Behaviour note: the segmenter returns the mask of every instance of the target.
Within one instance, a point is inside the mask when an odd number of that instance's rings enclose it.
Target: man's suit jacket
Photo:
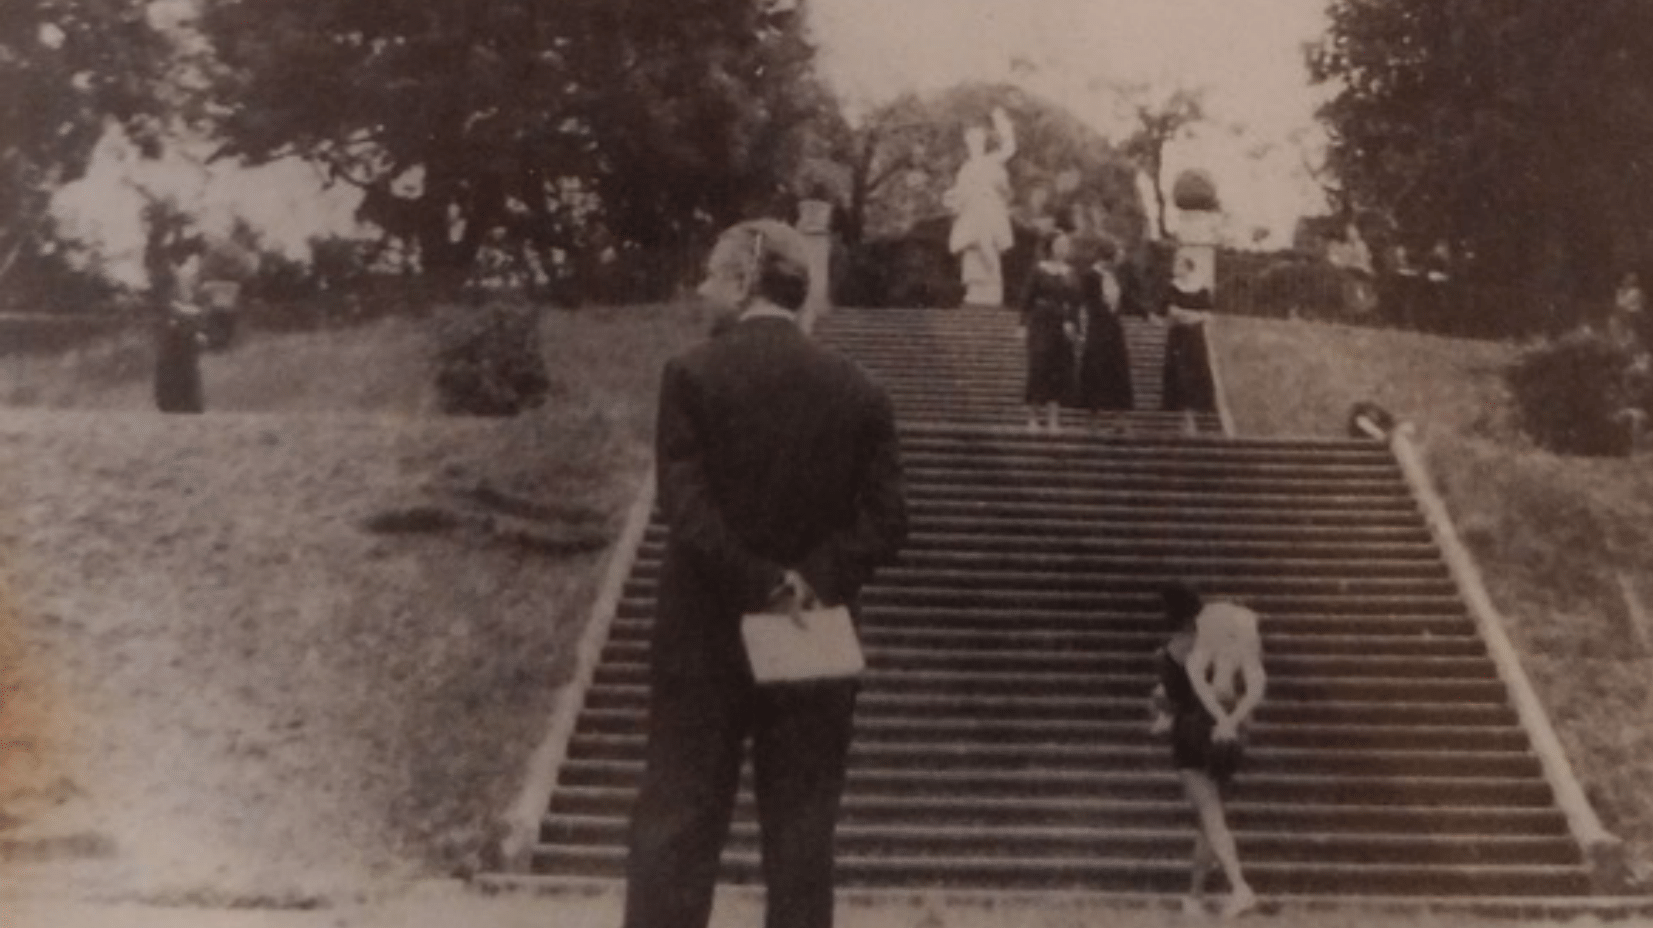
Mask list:
[[[786,568],[798,570],[827,604],[854,604],[874,567],[895,557],[907,529],[900,462],[889,396],[850,360],[810,340],[789,319],[759,317],[744,320],[665,365],[658,410],[656,460],[659,497],[670,531],[658,594],[656,654],[685,669],[701,663],[689,651],[722,665],[740,656],[739,615],[762,607]]]

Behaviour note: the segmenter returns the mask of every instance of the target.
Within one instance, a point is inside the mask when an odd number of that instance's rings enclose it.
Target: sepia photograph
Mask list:
[[[1462,0],[0,0],[0,927],[26,928],[1160,928],[1237,921],[1291,928],[1653,925],[1653,309],[1653,2]]]

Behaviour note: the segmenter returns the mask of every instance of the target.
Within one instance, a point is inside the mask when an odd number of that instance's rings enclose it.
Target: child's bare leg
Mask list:
[[[1231,886],[1231,895],[1223,907],[1223,917],[1235,917],[1255,907],[1257,897],[1243,875],[1238,856],[1237,845],[1228,825],[1216,783],[1201,770],[1180,770],[1179,774],[1183,782],[1186,795],[1197,814],[1200,828],[1212,854],[1223,870]]]
[[[1199,826],[1196,830],[1192,860],[1189,893],[1182,905],[1184,913],[1189,915],[1204,914],[1204,897],[1210,871],[1216,861],[1203,828]]]

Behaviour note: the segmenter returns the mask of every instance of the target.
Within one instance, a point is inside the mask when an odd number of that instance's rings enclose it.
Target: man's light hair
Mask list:
[[[803,236],[787,224],[771,219],[757,219],[740,222],[721,233],[714,249],[710,272],[737,276],[749,282],[755,293],[783,308],[794,310],[801,308],[808,294],[810,275],[807,248]]]

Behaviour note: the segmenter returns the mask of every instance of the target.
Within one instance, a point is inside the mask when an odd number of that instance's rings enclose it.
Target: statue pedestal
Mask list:
[[[1216,292],[1216,258],[1219,226],[1223,214],[1216,211],[1185,209],[1179,211],[1176,233],[1177,244],[1175,265],[1179,272],[1177,284],[1190,292],[1207,291],[1215,300]]]
[[[830,311],[830,268],[832,204],[828,201],[810,199],[799,202],[799,217],[796,227],[803,237],[807,248],[810,278],[809,291],[800,314],[800,326],[807,332],[812,330],[815,323]]]
[[[1004,302],[1004,291],[1001,262],[988,257],[981,249],[973,247],[960,252],[961,280],[966,289],[964,300],[965,305],[1002,306]]]

